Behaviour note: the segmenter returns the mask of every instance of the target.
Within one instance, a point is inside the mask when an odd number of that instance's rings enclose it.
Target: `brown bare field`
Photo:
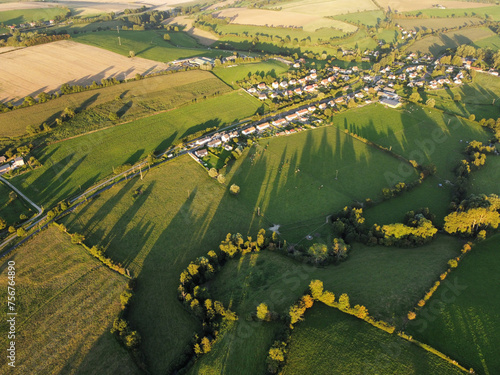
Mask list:
[[[84,85],[90,84],[94,81],[98,82],[102,79],[115,77],[121,79],[134,77],[136,73],[145,74],[164,70],[169,66],[165,64],[137,57],[130,58],[99,48],[65,40],[16,50],[6,53],[0,54],[0,64],[2,71],[0,78],[0,102],[17,101],[29,95],[35,96],[41,92],[55,92],[64,83]]]
[[[46,2],[15,2],[11,3],[0,3],[0,12],[5,11],[17,10],[28,9],[33,9],[50,8],[54,7],[61,6],[61,4]]]
[[[194,20],[185,16],[179,16],[175,17],[163,21],[164,24],[174,24],[186,27],[183,31],[184,31],[191,36],[197,40],[200,44],[208,46],[212,44],[219,39],[213,34],[207,31],[194,27],[193,24]]]
[[[356,27],[345,22],[324,18],[320,15],[301,14],[294,12],[257,9],[235,8],[227,8],[215,14],[219,17],[229,17],[232,23],[237,24],[276,27],[302,27],[306,31],[314,31],[320,28],[327,27],[333,27],[348,32],[357,31]]]
[[[205,10],[216,10],[225,6],[235,3],[238,0],[224,0],[226,1],[219,2],[215,4],[209,6],[204,9]]]
[[[386,9],[391,8],[392,11],[397,10],[401,12],[413,11],[423,9],[428,9],[433,8],[432,6],[439,3],[444,6],[448,9],[456,9],[473,8],[493,6],[491,3],[481,3],[449,0],[422,0],[418,1],[402,0],[378,0],[379,5]]]
[[[333,1],[329,0],[302,0],[300,1],[294,1],[282,4],[281,2],[277,5],[283,10],[302,14],[306,14],[326,16],[333,16],[337,15],[364,11],[379,10],[379,8],[370,0],[358,0],[354,1],[350,0],[337,0]],[[277,6],[273,6],[274,9]]]

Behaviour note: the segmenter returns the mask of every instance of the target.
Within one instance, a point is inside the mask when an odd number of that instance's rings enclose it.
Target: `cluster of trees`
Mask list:
[[[351,206],[347,206],[342,210],[335,214],[331,215],[330,219],[332,223],[333,234],[345,240],[345,242],[350,243],[357,241],[365,242],[368,240],[366,236],[367,232],[365,223],[365,219],[363,216],[363,206],[367,206],[371,204],[371,200],[367,199],[364,205],[360,204]]]
[[[389,246],[411,247],[420,246],[431,241],[432,241],[438,230],[432,223],[432,222],[420,214],[416,214],[409,224],[397,223],[386,225],[374,225],[372,232],[374,237],[377,239],[377,243],[382,245]]]
[[[49,43],[54,41],[70,39],[72,37],[68,34],[54,35],[50,35],[34,33],[20,33],[17,29],[12,36],[8,38],[5,44],[8,46],[13,46],[18,47],[22,46],[27,47],[42,44]]]
[[[458,207],[458,210],[445,217],[445,222],[444,229],[447,233],[456,234],[467,237],[471,237],[478,236],[483,239],[486,235],[486,231],[490,229],[497,229],[500,224],[500,198],[493,194],[489,196],[483,195],[478,196],[474,195],[470,196],[467,200],[462,201]]]
[[[315,265],[325,265],[333,262],[337,262],[347,259],[348,253],[350,246],[346,244],[342,238],[334,238],[331,246],[326,245],[321,243],[316,243],[309,247],[306,254],[310,257],[309,262]]]

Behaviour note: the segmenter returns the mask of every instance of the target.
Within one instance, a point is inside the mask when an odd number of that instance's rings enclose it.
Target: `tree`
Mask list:
[[[71,242],[74,244],[81,244],[84,240],[85,239],[84,235],[77,233],[73,233],[71,236]]]
[[[269,314],[269,310],[267,304],[263,303],[262,303],[257,306],[257,311],[256,315],[259,320],[268,320]]]
[[[171,39],[170,35],[166,33],[166,34],[163,35],[164,40],[166,41],[170,41]]]
[[[238,185],[234,184],[232,184],[230,188],[230,192],[234,195],[236,195],[240,193],[240,187]]]
[[[415,312],[410,311],[407,315],[407,316],[409,320],[413,320],[417,317],[416,316]]]
[[[469,116],[469,120],[471,121],[475,121],[475,116],[476,115],[472,114]]]
[[[5,219],[1,218],[0,219],[0,230],[4,230],[2,229],[6,228],[7,224]]]
[[[133,295],[131,292],[132,291],[125,290],[125,291],[121,293],[120,298],[122,309],[124,309],[128,304]]]
[[[209,176],[212,178],[214,178],[218,176],[218,172],[215,168],[211,168],[208,172]]]
[[[226,181],[226,179],[224,175],[220,174],[217,176],[217,180],[220,184],[224,184]]]
[[[130,50],[129,53],[129,57],[135,57],[135,52],[132,50]]]
[[[457,93],[457,94],[454,95],[454,101],[460,101],[462,100],[461,95]]]
[[[409,100],[414,103],[418,103],[418,102],[422,101],[422,99],[419,93],[417,92],[415,92],[410,95]]]
[[[117,121],[119,120],[119,116],[116,114],[118,113],[112,112],[110,113],[108,118],[112,121]]]
[[[339,302],[338,300],[339,306],[339,308],[345,310],[350,308],[350,304],[348,295],[344,293],[339,298]]]
[[[321,263],[327,259],[329,254],[328,253],[328,246],[324,244],[316,243],[309,247],[309,248],[307,252],[314,260],[317,263]]]
[[[13,233],[17,231],[16,230],[14,226],[9,226],[8,231],[9,233]]]
[[[16,233],[18,237],[25,237],[27,233],[25,229],[22,227],[21,227],[17,229]]]
[[[311,292],[312,297],[316,300],[320,300],[322,295],[323,295],[323,282],[319,280],[312,280],[309,285],[309,288]]]
[[[141,338],[140,334],[136,331],[132,331],[131,333],[126,336],[124,341],[125,345],[129,348],[133,348],[138,346],[140,344]]]

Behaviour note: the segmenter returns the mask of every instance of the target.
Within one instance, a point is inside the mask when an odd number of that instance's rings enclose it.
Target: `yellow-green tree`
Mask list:
[[[257,306],[257,312],[256,314],[258,319],[263,320],[267,320],[269,315],[269,311],[268,307],[266,303],[262,303]]]

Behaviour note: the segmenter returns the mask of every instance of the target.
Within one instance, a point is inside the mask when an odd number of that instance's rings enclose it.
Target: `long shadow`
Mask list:
[[[167,148],[171,146],[173,142],[177,139],[177,135],[178,133],[176,130],[173,134],[164,140],[156,147],[154,152],[156,153],[165,151]]]
[[[133,165],[139,161],[145,150],[143,149],[139,149],[126,160],[124,164],[128,164]]]
[[[96,93],[81,103],[75,110],[77,113],[81,112],[85,110],[95,102],[98,98],[100,94],[98,93]]]

